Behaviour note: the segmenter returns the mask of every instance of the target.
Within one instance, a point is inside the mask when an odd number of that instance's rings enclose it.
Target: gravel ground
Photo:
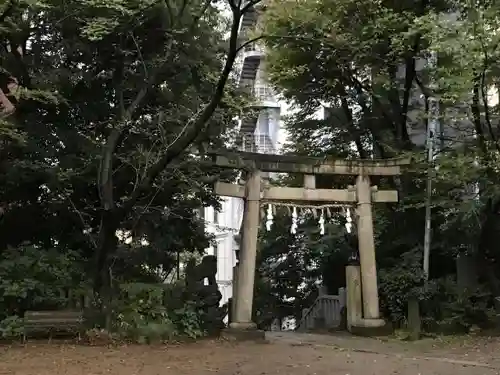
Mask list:
[[[413,375],[479,375],[500,374],[500,363],[494,358],[500,346],[497,340],[460,344],[438,344],[432,343],[415,345],[395,342],[386,342],[370,339],[313,335],[281,334],[269,334],[269,343],[264,344],[205,341],[192,344],[161,346],[139,346],[97,347],[59,343],[34,342],[24,346],[0,348],[0,374],[33,375],[95,375],[99,374],[118,375],[160,374],[165,375],[196,375],[207,374],[234,375],[269,375],[273,374],[294,375],[388,375],[392,374]]]

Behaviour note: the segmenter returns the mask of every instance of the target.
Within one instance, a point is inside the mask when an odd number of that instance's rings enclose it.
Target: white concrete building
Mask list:
[[[241,68],[239,72],[239,84],[242,89],[252,93],[255,100],[253,105],[256,115],[248,116],[240,120],[239,138],[240,150],[263,153],[275,153],[278,145],[280,125],[280,105],[273,91],[268,83],[264,63],[265,49],[260,45],[255,43],[248,46],[242,51],[240,64]],[[218,263],[217,280],[222,296],[221,304],[226,303],[233,294],[232,282],[233,268],[237,261],[236,256],[238,245],[235,237],[239,235],[243,213],[243,201],[238,198],[226,197],[222,203],[222,210],[218,213],[211,207],[206,208],[204,214],[208,232],[216,236],[216,245],[207,249],[207,254],[217,256]],[[242,21],[240,33],[243,39],[255,27],[259,11],[253,10],[246,13]]]

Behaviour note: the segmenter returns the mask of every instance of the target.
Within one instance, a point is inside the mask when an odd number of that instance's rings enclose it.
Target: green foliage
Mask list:
[[[59,249],[43,249],[30,244],[24,244],[16,248],[10,247],[0,253],[0,338],[5,339],[18,339],[23,333],[23,314],[28,310],[61,309],[71,307],[75,301],[71,301],[64,294],[70,290],[74,298],[83,295],[83,265],[77,253],[72,251],[63,252]]]
[[[379,275],[379,286],[381,302],[381,307],[384,312],[384,315],[389,317],[394,323],[399,324],[405,321],[407,304],[410,298],[416,298],[420,301],[425,300],[427,296],[423,290],[424,275],[421,264],[422,256],[414,251],[403,254],[402,259],[396,266],[380,270]]]
[[[165,291],[165,286],[135,283],[121,285],[122,297],[117,303],[114,314],[114,328],[121,337],[141,343],[155,342],[185,337],[194,338],[202,336],[199,313],[195,311],[189,305],[169,308],[169,301],[164,301]]]
[[[204,233],[204,222],[195,212],[202,207],[218,204],[211,184],[223,176],[219,169],[204,166],[203,145],[218,147],[228,141],[236,124],[235,118],[246,100],[236,92],[232,76],[216,89],[229,48],[222,26],[228,19],[217,3],[201,1],[171,1],[167,3],[147,0],[62,1],[56,0],[20,1],[0,4],[0,41],[4,48],[0,52],[0,90],[7,95],[15,110],[7,110],[5,103],[0,103],[0,192],[2,196],[0,231],[0,252],[28,242],[41,249],[75,249],[87,280],[93,281],[98,290],[102,284],[145,281],[152,282],[171,277],[176,266],[177,254],[201,253],[208,245],[210,238]],[[18,88],[9,88],[9,82],[18,82]],[[117,232],[125,235],[116,241]],[[103,207],[110,207],[108,216]]]
[[[182,336],[187,337],[193,339],[203,336],[204,334],[200,321],[202,319],[202,315],[200,311],[196,311],[195,306],[190,303],[185,303],[183,307],[173,310],[170,314],[174,323],[176,327],[176,332],[178,332],[178,336]]]
[[[3,317],[17,315],[22,316],[27,309],[42,309],[67,306],[68,301],[62,297],[62,292],[70,289],[76,293],[82,282],[81,264],[75,251],[61,252],[57,249],[44,250],[31,245],[27,244],[16,248],[10,248],[0,253],[0,310]]]
[[[473,325],[477,326],[483,329],[493,328],[495,321],[496,314],[492,305],[491,293],[483,288],[479,288],[476,290],[461,289],[457,287],[455,280],[448,278],[438,280],[434,281],[433,294],[429,293],[429,297],[427,302],[424,306],[424,327],[432,331],[443,331],[448,333],[461,332],[468,332]]]
[[[211,184],[226,176],[220,170],[206,166],[205,146],[218,148],[230,140],[246,98],[236,91],[231,69],[235,56],[237,35],[231,35],[233,43],[228,43],[226,33],[227,15],[218,2],[195,1],[103,0],[15,0],[0,4],[0,112],[0,192],[2,196],[0,211],[0,316],[22,315],[26,309],[59,309],[67,303],[61,292],[91,283],[101,297],[94,300],[96,304],[107,304],[107,293],[119,284],[159,283],[172,277],[179,255],[200,254],[209,244],[203,219],[195,212],[202,207],[219,204]],[[149,290],[146,297],[130,289],[131,300],[124,300],[119,310],[125,313],[122,322],[136,339],[151,336],[157,331],[159,336],[180,335],[199,336],[198,312],[190,306],[166,307],[159,303],[154,290]],[[234,24],[239,24],[242,13],[236,10],[232,13]],[[147,299],[149,304],[142,309],[139,299]]]
[[[398,327],[405,326],[407,317],[407,308],[409,299],[416,299],[420,302],[421,310],[420,311],[424,329],[430,332],[456,333],[467,332],[474,325],[484,328],[490,328],[492,324],[493,309],[491,303],[491,293],[481,288],[477,290],[461,290],[453,277],[445,277],[432,280],[424,286],[424,276],[421,265],[421,254],[414,252],[408,252],[402,256],[402,261],[395,266],[390,268],[382,269],[379,274],[379,290],[384,314]]]
[[[23,319],[18,317],[14,315],[15,316],[10,316],[6,317],[2,320],[0,320],[0,338],[9,340],[10,339],[18,339],[22,336],[24,332]]]

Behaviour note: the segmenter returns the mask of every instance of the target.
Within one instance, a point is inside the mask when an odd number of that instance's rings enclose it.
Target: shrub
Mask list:
[[[23,319],[17,316],[9,316],[0,321],[0,338],[9,340],[12,339],[17,339],[22,336],[24,332]]]
[[[482,328],[489,328],[491,325],[491,318],[494,314],[494,310],[490,304],[491,298],[491,294],[482,287],[473,290],[465,289],[460,289],[452,278],[443,278],[434,282],[434,296],[426,301],[424,313],[427,325],[433,330],[441,330],[444,326],[449,331],[454,332],[458,331],[467,332],[473,325],[477,325]]]
[[[65,302],[61,297],[61,290],[80,284],[81,279],[76,254],[70,251],[62,253],[56,249],[42,249],[26,244],[16,248],[8,248],[2,251],[0,259],[0,319],[13,315],[22,316],[27,309],[57,308],[63,306]]]
[[[388,269],[382,269],[379,273],[379,286],[382,311],[397,326],[405,326],[407,315],[407,306],[409,298],[417,298],[421,303],[420,311],[424,329],[428,331],[447,333],[467,332],[474,324],[482,328],[490,327],[491,318],[493,312],[490,307],[491,295],[482,288],[475,290],[460,290],[453,277],[448,277],[429,281],[424,288],[424,276],[421,264],[421,257],[416,253],[410,252],[403,255],[403,259],[398,265]]]
[[[424,275],[419,257],[416,253],[410,252],[402,255],[402,260],[398,265],[388,269],[381,269],[379,273],[379,286],[382,310],[386,316],[390,318],[392,322],[398,325],[403,324],[406,320],[407,301],[411,298],[416,298],[420,300],[424,300],[428,298],[427,293],[433,293],[428,290],[424,291],[422,287],[424,279]]]
[[[117,302],[114,311],[114,328],[122,338],[129,339],[139,343],[145,343],[168,340],[180,337],[196,338],[203,334],[200,324],[199,314],[188,303],[179,309],[178,302],[170,304],[164,300],[165,292],[165,287],[161,285],[131,283],[121,285],[121,297]],[[175,307],[169,309],[169,305]]]
[[[172,314],[173,322],[175,323],[177,331],[183,335],[193,339],[202,336],[204,332],[202,332],[200,318],[200,313],[196,311],[193,305],[187,302],[184,307],[175,310],[170,314]]]

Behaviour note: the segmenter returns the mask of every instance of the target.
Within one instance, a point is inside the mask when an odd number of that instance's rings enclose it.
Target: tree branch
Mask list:
[[[420,43],[422,38],[422,34],[420,32],[415,35],[415,39],[413,43],[412,47],[405,59],[405,79],[403,97],[403,101],[400,115],[401,117],[401,127],[406,127],[409,106],[409,102],[411,97],[411,90],[413,86],[413,82],[416,77],[416,58],[420,48]],[[418,15],[423,15],[426,9],[429,4],[429,0],[422,0],[420,3],[420,7]]]
[[[123,132],[130,124],[134,114],[146,96],[148,92],[155,83],[158,76],[164,68],[164,64],[158,67],[147,77],[146,81],[137,94],[131,104],[127,107],[124,106],[121,91],[119,94],[119,103],[120,111],[118,124],[112,129],[106,141],[103,151],[102,161],[101,162],[98,182],[102,203],[105,209],[109,210],[114,208],[112,176],[112,171],[113,157],[120,138]],[[174,41],[170,41],[170,47]]]
[[[480,148],[483,153],[483,158],[489,161],[489,155],[486,143],[486,139],[481,121],[480,107],[479,102],[480,80],[479,76],[474,77],[473,95],[471,109],[473,120],[474,127],[476,132]]]
[[[265,38],[266,36],[264,35],[260,35],[260,36],[253,38],[243,43],[237,48],[236,53],[238,53],[242,50],[247,46],[257,41]]]
[[[385,151],[383,146],[379,138],[378,129],[373,126],[372,120],[372,116],[369,108],[366,102],[362,88],[358,87],[356,88],[357,96],[357,101],[361,108],[364,117],[364,121],[366,121],[367,127],[372,137],[374,149],[376,155],[381,158],[386,158],[387,154]]]
[[[360,157],[361,159],[365,159],[368,155],[364,149],[359,132],[355,128],[354,120],[351,109],[347,100],[347,94],[344,88],[342,88],[343,94],[341,98],[341,107],[343,111],[350,126],[355,130],[354,141]]]
[[[484,110],[485,116],[485,120],[492,142],[494,142],[496,150],[500,152],[500,147],[498,143],[498,140],[495,134],[491,123],[489,107],[489,102],[486,91],[486,72],[488,68],[489,62],[489,58],[488,53],[484,44],[484,42],[481,37],[481,44],[483,49],[484,55],[483,67],[481,73],[481,95],[483,103]]]
[[[374,102],[380,106],[382,115],[390,124],[394,124],[394,121],[388,113],[384,109],[384,107],[381,101],[371,88],[365,86],[357,77],[357,72],[351,71],[348,67],[346,73],[348,73],[348,84],[351,84],[361,92],[365,91],[370,94]]]
[[[413,45],[411,51],[405,60],[405,79],[402,106],[400,116],[401,116],[401,120],[400,127],[406,127],[409,105],[410,100],[411,96],[411,91],[413,86],[413,82],[416,77],[416,56],[418,52],[420,44],[421,36],[420,32],[415,36],[415,40]]]
[[[233,18],[229,41],[229,49],[224,67],[220,75],[210,102],[207,104],[190,119],[173,142],[165,151],[160,160],[156,163],[147,171],[146,176],[138,188],[134,190],[130,198],[126,201],[122,207],[122,216],[130,211],[143,194],[145,194],[151,189],[151,185],[161,172],[175,159],[179,156],[194,142],[201,132],[205,129],[206,125],[222,100],[224,95],[224,90],[239,51],[238,44],[239,28],[241,19],[245,12],[232,8]]]

